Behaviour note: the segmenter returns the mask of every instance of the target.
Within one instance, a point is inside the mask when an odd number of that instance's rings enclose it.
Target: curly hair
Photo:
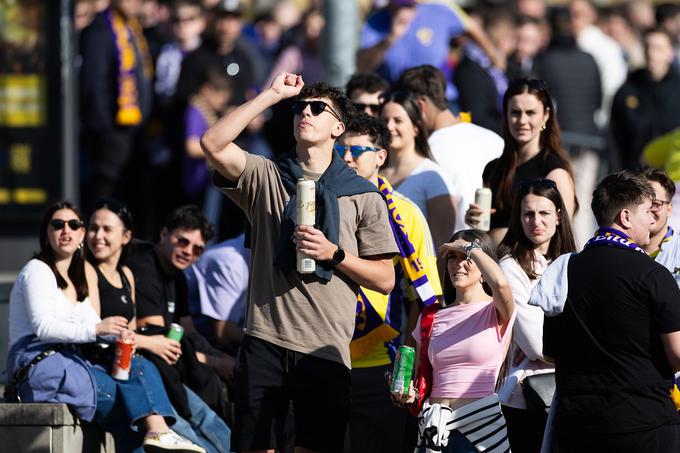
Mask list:
[[[167,218],[163,225],[168,231],[172,231],[176,229],[191,230],[200,230],[202,236],[205,241],[208,241],[214,237],[214,228],[197,205],[185,205],[174,210]]]
[[[372,143],[381,148],[389,151],[389,147],[391,136],[386,122],[384,118],[373,117],[362,112],[352,117],[345,130],[345,134],[352,133],[359,135],[368,135],[370,138]]]
[[[317,98],[324,99],[328,99],[344,124],[348,124],[351,118],[356,112],[350,101],[340,89],[332,86],[325,82],[317,82],[309,85],[305,85],[295,99],[301,100]]]

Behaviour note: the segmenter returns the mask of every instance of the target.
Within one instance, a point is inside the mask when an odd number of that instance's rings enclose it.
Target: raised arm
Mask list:
[[[362,72],[374,71],[384,61],[385,55],[390,48],[407,32],[411,22],[415,16],[415,8],[409,7],[403,7],[398,9],[392,18],[391,28],[389,34],[383,39],[373,45],[367,46],[361,49],[357,53],[357,71]]]
[[[512,292],[507,280],[500,267],[493,258],[489,257],[481,248],[476,247],[471,250],[470,258],[479,269],[485,282],[488,284],[492,291],[494,305],[498,313],[498,319],[500,324],[506,323],[512,315],[515,309],[515,304]],[[442,245],[439,250],[440,254],[445,256],[451,253],[466,253],[464,248],[471,243],[462,239],[457,239],[456,241]]]
[[[210,164],[223,176],[232,182],[236,182],[245,169],[245,152],[233,142],[250,123],[263,112],[280,101],[298,95],[304,84],[301,76],[292,74],[281,73],[273,81],[271,87],[263,91],[257,96],[226,114],[205,132],[201,138],[201,146]]]

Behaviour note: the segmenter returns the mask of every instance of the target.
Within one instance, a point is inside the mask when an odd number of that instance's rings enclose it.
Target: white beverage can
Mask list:
[[[478,188],[475,193],[475,203],[480,207],[483,212],[480,218],[480,222],[475,228],[482,231],[490,231],[490,214],[492,199],[492,191],[488,188]]]
[[[296,194],[297,203],[296,210],[296,221],[298,225],[307,225],[314,226],[316,218],[315,197],[315,181],[302,178],[297,181]],[[315,260],[302,253],[297,252],[297,263],[296,267],[298,272],[303,274],[307,274],[315,272],[316,265]]]

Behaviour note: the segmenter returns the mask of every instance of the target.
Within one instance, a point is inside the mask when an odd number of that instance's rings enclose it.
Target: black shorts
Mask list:
[[[273,344],[261,339],[246,335],[240,350],[235,371],[235,420],[232,432],[232,451],[283,448],[284,427],[290,403],[292,402],[295,428],[295,445],[321,452],[342,452],[349,411],[351,378],[349,369],[341,363],[293,351]]]

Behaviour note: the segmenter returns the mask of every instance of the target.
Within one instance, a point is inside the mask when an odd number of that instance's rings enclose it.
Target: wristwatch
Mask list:
[[[345,251],[338,246],[337,250],[334,253],[330,261],[331,263],[334,267],[341,263],[345,258]]]
[[[466,258],[468,261],[471,260],[471,255],[473,250],[476,249],[480,249],[481,251],[481,247],[477,239],[473,240],[475,241],[469,243],[469,244],[464,246],[463,249],[466,254]]]

